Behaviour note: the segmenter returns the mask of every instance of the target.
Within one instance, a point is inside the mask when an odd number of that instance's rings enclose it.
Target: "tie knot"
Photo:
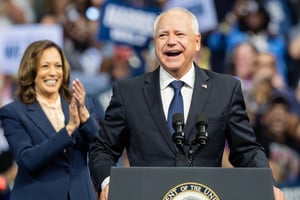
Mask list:
[[[184,82],[183,81],[179,81],[175,80],[176,81],[173,81],[169,84],[176,90],[180,89],[178,90],[180,90],[184,84]]]

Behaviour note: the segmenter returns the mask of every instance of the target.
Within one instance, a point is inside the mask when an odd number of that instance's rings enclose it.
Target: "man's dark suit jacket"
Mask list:
[[[87,122],[74,132],[72,138],[69,137],[65,128],[62,129],[57,133],[44,113],[40,105],[36,102],[29,105],[25,105],[19,101],[16,101],[3,107],[0,111],[0,117],[9,145],[18,165],[18,172],[10,198],[12,200],[66,200],[69,193],[70,200],[82,200],[84,199],[95,200],[95,194],[87,166],[87,153],[91,142],[99,129],[97,121],[91,117],[87,121]],[[69,120],[69,116],[68,103],[62,99],[62,105],[65,116],[65,125]]]
[[[98,190],[100,190],[100,186],[105,177],[109,176],[110,166],[113,166],[125,147],[127,148],[128,157],[131,166],[188,166],[188,160],[176,148],[171,138],[163,110],[159,82],[159,68],[154,71],[136,78],[121,81],[116,83],[113,88],[113,95],[109,106],[106,112],[105,119],[99,136],[91,147],[90,156],[90,167],[93,180]],[[230,148],[230,160],[233,165],[237,167],[268,167],[268,163],[263,149],[256,141],[255,135],[250,126],[241,89],[240,82],[232,77],[205,70],[195,66],[195,82],[191,105],[185,127],[184,128],[185,137],[190,141],[194,139],[197,132],[196,123],[196,117],[201,111],[208,119],[208,142],[203,146],[199,150],[195,156],[193,166],[219,167],[221,164],[223,151],[225,144],[225,139],[227,140]]]

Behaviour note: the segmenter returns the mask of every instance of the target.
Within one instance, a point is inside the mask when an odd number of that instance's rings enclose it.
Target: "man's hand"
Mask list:
[[[274,188],[273,186],[274,192],[275,200],[286,200],[286,199],[283,192],[278,188],[274,186]]]
[[[101,192],[100,195],[100,200],[108,200],[109,186],[109,184],[107,184]]]

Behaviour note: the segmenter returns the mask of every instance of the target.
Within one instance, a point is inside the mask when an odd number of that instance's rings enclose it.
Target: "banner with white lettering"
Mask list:
[[[63,34],[61,26],[57,25],[43,25],[37,24],[35,25],[18,25],[9,27],[1,28],[0,37],[0,69],[3,73],[7,74],[11,74],[13,75],[17,73],[20,62],[24,52],[30,43],[37,40],[48,39],[53,41],[62,47],[63,43]]]
[[[103,5],[101,15],[99,34],[99,40],[110,40],[115,42],[132,46],[137,47],[147,47],[152,37],[153,33],[153,24],[156,17],[158,15],[159,11],[148,8],[136,8],[125,4],[121,1],[115,1],[108,1]]]
[[[214,4],[214,1],[210,0],[169,0],[166,5],[164,9],[166,10],[173,7],[181,7],[185,8],[190,11],[197,17],[199,25],[200,32],[203,33],[211,30],[215,28],[218,24],[216,12]]]

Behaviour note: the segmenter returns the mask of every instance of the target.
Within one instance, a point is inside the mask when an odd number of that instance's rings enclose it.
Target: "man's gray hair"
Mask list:
[[[163,12],[157,16],[154,22],[153,31],[153,36],[155,36],[158,24],[158,23],[163,16],[168,13],[174,11],[180,11],[185,13],[189,15],[191,20],[192,25],[192,29],[195,34],[199,34],[199,26],[198,21],[196,17],[193,13],[188,10],[184,8],[179,7],[175,7],[173,8],[172,8],[164,12]]]

